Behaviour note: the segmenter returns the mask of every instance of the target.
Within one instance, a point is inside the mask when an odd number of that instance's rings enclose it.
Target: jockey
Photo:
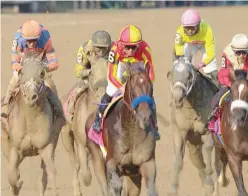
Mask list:
[[[51,39],[50,34],[44,27],[35,20],[29,19],[20,27],[16,31],[12,46],[12,58],[11,63],[13,71],[13,75],[7,89],[7,93],[2,104],[2,110],[1,117],[7,117],[9,113],[9,103],[12,96],[16,88],[19,87],[19,82],[18,71],[22,69],[21,62],[21,54],[25,54],[27,51],[40,53],[44,52],[45,60],[47,64],[46,71],[51,72],[57,69],[59,66],[54,48],[53,48]],[[48,97],[55,111],[55,114],[62,114],[63,112],[60,102],[56,94],[57,92],[56,87],[51,78],[51,73],[47,73],[47,77],[45,81],[46,86],[50,88],[49,92]],[[56,92],[52,92],[51,88],[52,89]]]
[[[218,87],[218,82],[217,77],[218,73],[217,69],[215,53],[215,39],[213,35],[212,29],[210,25],[202,19],[197,11],[193,9],[187,9],[183,14],[181,20],[181,26],[177,30],[175,40],[174,50],[176,58],[184,56],[188,58],[192,63],[195,55],[197,51],[201,52],[203,56],[202,61],[196,68],[198,69],[202,68],[205,73],[210,75],[214,84]]]
[[[236,34],[233,38],[231,42],[224,49],[222,56],[222,67],[219,72],[218,75],[218,79],[220,84],[222,85],[220,89],[216,94],[213,99],[213,103],[214,109],[209,118],[211,120],[214,116],[218,108],[219,101],[224,94],[230,89],[231,85],[230,71],[229,69],[231,66],[234,70],[239,69],[241,69],[247,71],[248,71],[248,39],[247,35],[243,34]]]
[[[104,31],[100,30],[102,31],[97,31],[93,34],[92,39],[87,41],[84,45],[79,47],[77,54],[77,62],[75,66],[74,71],[76,77],[81,79],[80,83],[79,83],[73,91],[71,95],[70,100],[68,105],[68,109],[70,117],[68,118],[72,119],[73,117],[75,106],[77,99],[84,91],[87,87],[88,79],[91,69],[91,64],[98,58],[106,58],[107,60],[109,52],[113,43],[112,44],[111,38],[108,32]]]
[[[153,64],[151,56],[151,52],[150,48],[146,42],[142,38],[142,34],[139,28],[133,25],[128,25],[122,29],[119,40],[115,42],[111,49],[109,53],[108,62],[109,60],[108,67],[108,84],[104,95],[101,100],[101,103],[98,109],[95,120],[93,124],[93,130],[97,132],[101,132],[101,123],[104,112],[107,107],[107,103],[111,102],[112,98],[118,91],[122,86],[122,82],[123,76],[125,72],[119,67],[121,64],[126,62],[133,63],[141,61],[148,62],[150,67],[149,71],[149,75],[152,82],[153,82],[155,78]],[[156,139],[160,139],[159,138],[158,130],[155,131]],[[156,122],[156,111],[154,111],[154,117]],[[156,124],[156,130],[157,128],[157,121]]]

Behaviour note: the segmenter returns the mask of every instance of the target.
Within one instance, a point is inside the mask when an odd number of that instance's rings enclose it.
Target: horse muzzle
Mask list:
[[[29,83],[25,84],[23,93],[24,97],[25,104],[30,107],[33,107],[38,99],[39,98],[39,94],[41,91],[39,90],[41,90],[43,85],[42,84],[40,88],[38,88],[38,86],[36,84],[32,83]]]
[[[139,106],[143,106],[142,105],[145,107],[140,107],[137,111],[137,120],[139,124],[140,128],[145,129],[145,128],[150,122],[150,121],[152,114],[151,110],[148,104],[144,103]],[[145,106],[146,104],[146,108]]]
[[[176,108],[181,108],[183,105],[184,100],[186,93],[185,95],[185,91],[184,89],[179,87],[175,87],[175,89],[174,87],[172,92],[173,100],[173,101]]]
[[[35,92],[31,93],[28,93],[28,94],[24,96],[24,99],[27,106],[32,107],[33,107],[38,99],[38,93],[33,93]]]
[[[232,102],[231,107],[231,113],[233,121],[237,123],[235,124],[241,124],[239,123],[245,122],[246,118],[247,118],[248,108],[248,103],[242,100],[236,100]]]

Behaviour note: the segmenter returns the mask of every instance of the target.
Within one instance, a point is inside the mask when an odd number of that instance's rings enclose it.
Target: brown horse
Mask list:
[[[14,96],[11,105],[11,110],[7,120],[2,119],[3,128],[2,132],[3,134],[1,139],[3,152],[8,162],[8,177],[12,194],[12,195],[17,196],[22,186],[23,182],[20,178],[19,166],[25,157],[41,155],[41,162],[42,173],[39,179],[39,194],[43,196],[47,186],[47,174],[51,177],[53,193],[54,196],[58,194],[56,184],[56,171],[54,163],[54,154],[61,129],[65,122],[64,116],[62,115],[55,117],[54,114],[53,108],[48,100],[48,90],[44,83],[46,72],[44,68],[44,64],[42,60],[42,56],[38,56],[35,54],[27,54],[22,61],[23,69],[17,73],[20,81],[20,85],[18,95]]]
[[[156,144],[151,125],[152,113],[154,108],[153,89],[152,84],[149,78],[149,67],[141,63],[142,69],[131,69],[128,71],[129,75],[126,80],[123,97],[110,107],[105,119],[103,129],[103,137],[104,145],[107,150],[107,156],[105,161],[98,145],[88,138],[88,147],[91,153],[95,172],[102,189],[104,196],[108,196],[110,192],[114,195],[121,195],[123,196],[130,195],[134,196],[139,195],[141,188],[141,179],[144,179],[148,190],[147,192],[149,196],[153,196],[157,195],[155,185],[156,174],[155,155],[155,148]],[[87,121],[86,132],[91,131],[91,126],[93,122],[95,114],[92,114]],[[134,67],[136,66],[130,65],[126,67]]]
[[[222,137],[222,145],[220,141],[215,134],[214,136],[216,144],[216,159],[215,166],[218,177],[223,170],[225,175],[225,169],[228,162],[238,191],[238,196],[248,196],[247,192],[244,185],[242,171],[242,160],[248,160],[248,81],[247,72],[243,70],[235,70],[235,71],[231,68],[230,70],[232,81],[230,92],[230,101],[228,101],[223,104],[220,124]]]

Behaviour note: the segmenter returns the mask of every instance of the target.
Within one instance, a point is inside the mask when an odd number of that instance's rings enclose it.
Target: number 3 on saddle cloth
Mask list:
[[[222,107],[224,103],[230,101],[230,91],[227,91],[221,98],[218,105],[218,108],[214,116],[208,124],[208,129],[212,132],[216,134],[219,138],[220,140],[221,134],[221,128],[220,123],[222,112]]]

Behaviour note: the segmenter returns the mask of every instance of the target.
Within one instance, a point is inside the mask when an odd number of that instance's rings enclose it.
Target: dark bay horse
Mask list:
[[[238,196],[248,196],[248,194],[245,188],[243,180],[242,167],[242,161],[248,160],[248,79],[247,72],[243,70],[234,70],[230,68],[232,83],[230,91],[230,101],[224,103],[222,107],[222,111],[220,124],[223,144],[221,144],[219,140],[215,134],[214,136],[216,144],[216,155],[215,168],[218,176],[220,176],[222,170],[225,175],[225,169],[228,163],[234,179],[238,192]]]
[[[17,196],[22,186],[23,182],[20,178],[20,174],[19,167],[24,158],[34,156],[40,155],[41,159],[41,166],[42,172],[39,178],[39,184],[38,188],[40,196],[43,196],[47,186],[48,176],[51,178],[53,195],[57,195],[56,174],[56,170],[54,162],[55,151],[62,126],[66,123],[63,115],[56,117],[54,115],[53,108],[48,99],[48,90],[44,83],[46,72],[44,68],[44,64],[42,60],[42,56],[38,56],[37,54],[29,53],[31,54],[26,54],[21,63],[23,67],[18,73],[18,76],[20,83],[19,91],[17,95],[13,97],[13,103],[11,103],[11,108],[9,116],[6,121],[2,119],[3,128],[1,142],[3,152],[8,162],[7,168],[8,172],[8,177],[12,194],[12,195]]]
[[[198,169],[200,178],[205,189],[205,194],[212,194],[214,187],[212,179],[211,153],[214,146],[212,137],[210,132],[207,131],[206,125],[208,121],[208,115],[211,113],[210,104],[213,97],[218,90],[216,86],[207,79],[198,71],[194,67],[185,57],[174,61],[172,71],[168,73],[167,77],[170,83],[172,95],[171,102],[171,122],[174,144],[174,160],[172,176],[171,189],[168,195],[178,195],[179,179],[180,173],[183,167],[183,162],[185,151],[185,145],[187,144],[189,151],[190,158],[194,166]]]
[[[142,64],[143,69],[128,69],[129,76],[127,77],[123,96],[120,101],[114,104],[107,115],[104,121],[103,132],[103,137],[104,145],[107,150],[107,156],[105,161],[98,145],[90,139],[87,140],[87,146],[89,149],[91,154],[95,172],[97,178],[100,183],[102,190],[104,196],[109,196],[112,189],[112,195],[120,195],[125,196],[130,195],[134,196],[139,195],[141,188],[141,179],[145,180],[148,195],[153,196],[157,195],[155,185],[156,174],[155,155],[155,148],[156,144],[154,136],[151,130],[151,120],[154,107],[153,91],[153,87],[149,77],[149,66]],[[88,118],[86,129],[86,133],[90,128],[94,119],[95,113]],[[133,65],[129,66],[126,67],[133,67]]]

